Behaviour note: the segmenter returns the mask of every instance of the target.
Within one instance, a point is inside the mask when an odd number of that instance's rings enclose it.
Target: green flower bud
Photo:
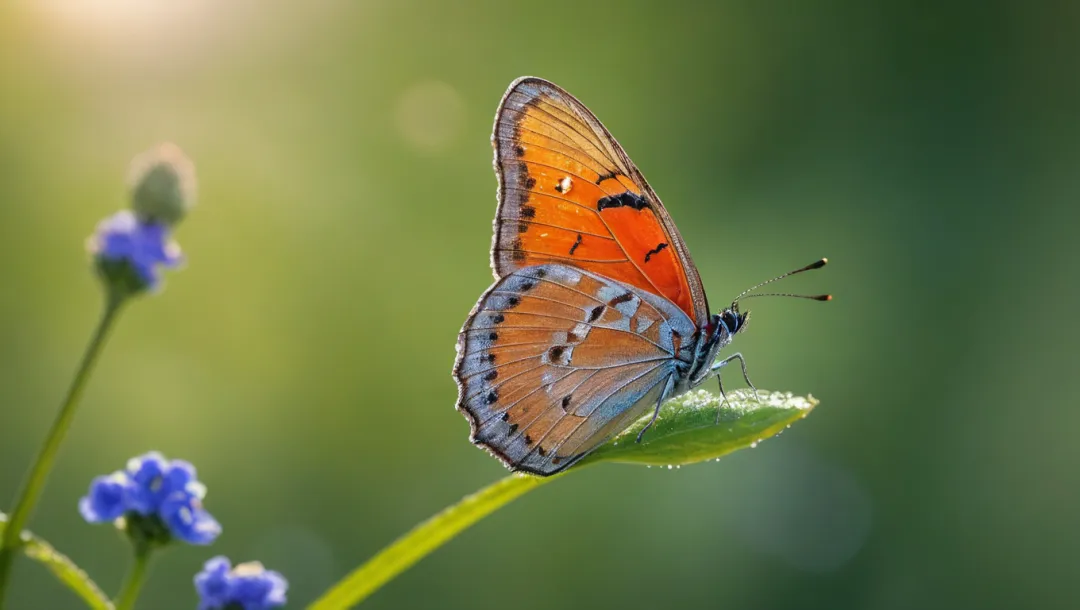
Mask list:
[[[194,205],[196,185],[194,165],[175,144],[163,143],[136,156],[130,165],[129,178],[132,197],[132,208],[142,221],[171,226],[177,224]]]

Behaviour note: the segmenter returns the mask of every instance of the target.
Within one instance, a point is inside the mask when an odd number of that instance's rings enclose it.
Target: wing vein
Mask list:
[[[504,216],[499,218],[500,221],[514,222],[519,223],[523,222],[533,225],[548,227],[565,230],[571,232],[603,239],[610,241],[618,241],[613,237],[580,230],[550,223],[544,223],[520,217],[514,217]]]
[[[628,380],[619,387],[612,390],[597,406],[593,413],[598,410],[617,393],[624,388],[631,384],[656,371],[661,365],[657,365],[646,370],[633,378]],[[578,429],[592,418],[592,413],[588,416],[583,418],[570,432],[566,434],[563,441],[559,442],[556,446],[552,448],[552,454],[555,455],[565,442],[576,433]],[[646,389],[643,395],[647,394],[656,384],[653,384]],[[564,456],[563,457],[569,458],[574,456]]]

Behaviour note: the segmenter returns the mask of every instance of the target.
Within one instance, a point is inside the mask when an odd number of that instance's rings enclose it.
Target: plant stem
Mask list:
[[[17,496],[6,527],[0,540],[0,610],[3,606],[13,560],[20,544],[20,536],[43,490],[60,448],[73,419],[81,396],[123,303],[124,298],[109,294],[97,327],[89,343],[57,416]]]
[[[384,584],[406,570],[428,554],[479,520],[516,498],[532,489],[557,478],[561,475],[542,478],[522,475],[510,475],[467,497],[420,524],[349,574],[309,606],[307,610],[339,610],[356,605],[380,588]]]
[[[114,605],[116,610],[132,610],[147,576],[152,547],[148,544],[135,544],[135,561],[128,573],[120,593],[117,597]]]

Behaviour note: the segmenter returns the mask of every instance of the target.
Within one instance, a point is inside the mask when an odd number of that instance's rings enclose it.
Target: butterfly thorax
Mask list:
[[[729,344],[737,333],[743,329],[749,317],[749,312],[743,313],[734,308],[729,308],[720,313],[712,315],[707,325],[701,330],[694,357],[685,382],[688,388],[692,388],[704,382],[709,376],[712,365],[715,361],[720,350]]]

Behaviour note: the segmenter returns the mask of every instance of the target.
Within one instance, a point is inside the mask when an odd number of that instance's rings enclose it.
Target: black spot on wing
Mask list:
[[[588,321],[590,323],[594,322],[600,318],[603,314],[606,306],[604,305],[598,305],[592,309],[589,316]]]
[[[526,254],[523,249],[523,243],[520,237],[514,240],[511,246],[511,258],[516,262],[523,262],[526,258]]]
[[[653,249],[647,252],[644,258],[645,263],[649,262],[652,256],[660,253],[663,249],[667,248],[669,244],[665,242],[662,242]]]
[[[519,185],[526,190],[530,190],[535,186],[536,182],[535,178],[531,177],[529,174],[529,166],[523,162],[518,165],[518,174]]]
[[[573,255],[577,248],[581,245],[583,238],[582,234],[578,234],[576,240],[570,248],[569,251],[569,255]]]
[[[642,197],[628,191],[616,195],[603,197],[597,203],[597,210],[601,211],[608,208],[629,207],[639,211],[650,206],[648,201]]]

